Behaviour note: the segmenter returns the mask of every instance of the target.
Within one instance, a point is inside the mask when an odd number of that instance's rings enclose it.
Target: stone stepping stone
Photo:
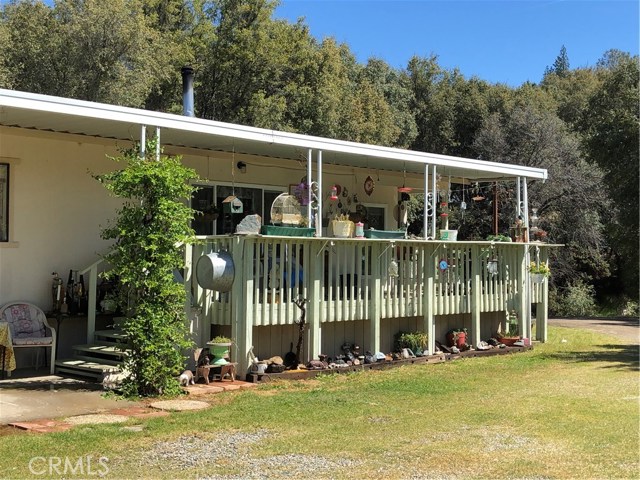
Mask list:
[[[168,400],[164,401],[160,401],[150,404],[150,407],[155,408],[161,410],[176,411],[197,410],[205,409],[210,406],[207,402],[191,400]]]
[[[90,424],[117,423],[123,423],[129,420],[130,417],[122,415],[112,414],[90,414],[88,415],[81,415],[69,417],[65,418],[65,422],[75,425]]]

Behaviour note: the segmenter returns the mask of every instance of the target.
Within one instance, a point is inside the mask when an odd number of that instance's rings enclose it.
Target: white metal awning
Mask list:
[[[160,127],[162,145],[185,147],[215,151],[221,151],[296,160],[306,158],[308,150],[323,151],[323,163],[379,170],[402,171],[409,173],[424,174],[425,165],[436,165],[439,174],[476,180],[520,177],[546,180],[547,170],[537,168],[371,145],[246,126],[177,115],[52,96],[0,89],[0,125],[6,126],[125,140],[139,140],[141,126]]]

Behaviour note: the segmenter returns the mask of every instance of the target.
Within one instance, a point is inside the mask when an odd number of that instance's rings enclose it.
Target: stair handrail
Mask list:
[[[83,275],[89,274],[88,298],[87,319],[87,343],[93,342],[95,331],[97,295],[98,267],[105,262],[105,258],[101,258],[96,261],[84,269],[78,272]]]

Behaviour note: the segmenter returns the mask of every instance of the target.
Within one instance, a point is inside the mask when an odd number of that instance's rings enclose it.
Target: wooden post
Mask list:
[[[232,359],[238,363],[237,373],[244,380],[249,367],[249,352],[253,341],[252,336],[253,280],[253,249],[254,241],[240,236],[234,236],[231,243],[232,247],[232,254],[235,270],[235,276],[231,291],[231,334],[236,346],[236,358]]]
[[[521,252],[520,267],[518,282],[518,305],[519,331],[521,336],[527,336],[530,329],[530,312],[531,310],[529,302],[530,292],[530,287],[528,269],[528,244],[523,244],[521,248],[517,249]]]
[[[542,302],[536,305],[536,339],[544,343],[547,341],[548,311],[548,290],[549,280],[547,279],[541,284],[542,294]],[[545,253],[542,257],[544,261],[548,263],[548,254],[546,255],[545,249],[540,249]]]
[[[481,327],[480,323],[481,311],[482,287],[481,280],[481,268],[480,249],[475,245],[470,249],[471,255],[472,268],[471,277],[472,282],[471,303],[471,345],[477,347],[481,339]]]
[[[370,320],[370,348],[372,352],[379,352],[381,349],[381,330],[380,326],[381,308],[382,299],[381,276],[380,255],[382,242],[373,242],[371,253],[372,286],[371,291]]]
[[[324,262],[322,245],[317,241],[313,241],[304,246],[309,250],[308,257],[305,258],[305,275],[309,275],[309,303],[307,313],[307,319],[309,326],[309,331],[310,339],[308,349],[310,359],[317,359],[321,353],[321,324],[320,309],[322,290],[322,285],[321,278],[323,271],[323,262]]]
[[[429,248],[425,248],[424,263],[424,270],[426,277],[426,287],[423,302],[423,327],[428,336],[428,350],[430,354],[434,354],[435,350],[435,318],[434,314],[435,302],[435,296],[434,283],[435,269],[433,255],[433,244],[429,244]]]

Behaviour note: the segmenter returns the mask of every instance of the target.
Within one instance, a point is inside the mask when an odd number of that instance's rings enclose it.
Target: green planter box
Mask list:
[[[403,231],[395,231],[373,230],[365,230],[364,233],[365,238],[374,239],[405,239],[407,234]]]
[[[311,237],[315,236],[316,228],[295,227],[285,226],[263,225],[261,228],[261,235],[284,236],[307,237]]]

